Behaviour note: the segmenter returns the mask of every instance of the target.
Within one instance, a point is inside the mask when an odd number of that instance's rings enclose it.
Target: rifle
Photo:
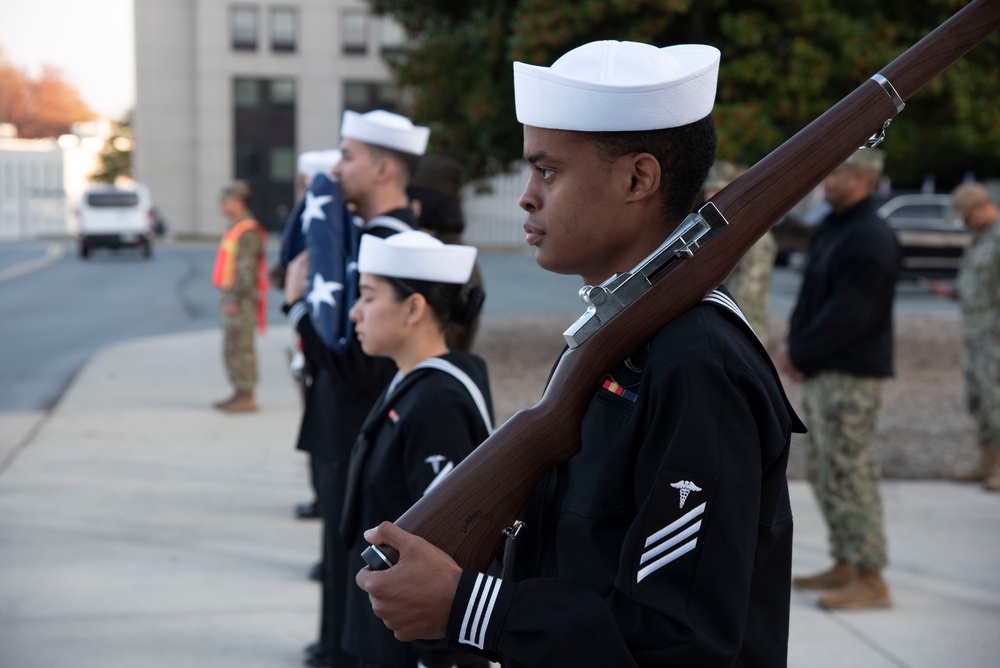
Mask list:
[[[454,471],[395,522],[398,527],[422,537],[447,552],[463,567],[484,572],[501,547],[505,530],[512,526],[543,472],[575,455],[580,449],[580,423],[589,398],[600,379],[675,317],[688,310],[727,278],[741,257],[771,226],[862,145],[873,148],[884,138],[884,129],[914,93],[996,30],[1000,22],[1000,0],[974,0],[709,200],[697,213],[690,215],[660,247],[630,272],[615,276],[599,286],[583,287],[580,294],[589,309],[565,334],[569,348],[559,362],[538,405],[517,413],[467,457]],[[399,556],[390,546],[371,546],[362,555],[373,569],[388,568]]]

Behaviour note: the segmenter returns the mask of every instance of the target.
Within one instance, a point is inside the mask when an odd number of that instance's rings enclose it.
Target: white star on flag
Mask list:
[[[326,215],[321,208],[332,201],[332,196],[326,195],[317,197],[310,191],[306,191],[306,199],[302,216],[302,230],[303,234],[307,233],[312,219],[317,219],[326,220]]]
[[[313,285],[307,299],[313,308],[313,316],[317,315],[321,303],[329,304],[331,308],[335,306],[336,302],[333,293],[343,290],[343,284],[333,281],[325,281],[321,275],[317,272],[313,278]]]

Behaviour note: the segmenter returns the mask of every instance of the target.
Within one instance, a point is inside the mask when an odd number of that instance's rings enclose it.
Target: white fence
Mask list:
[[[463,235],[463,242],[481,247],[494,247],[525,248],[523,225],[526,213],[519,207],[518,202],[528,178],[529,168],[527,164],[522,163],[510,174],[495,177],[489,182],[493,192],[477,195],[473,186],[466,186],[463,191],[463,210],[466,220],[466,229]]]
[[[54,144],[46,142],[34,148],[7,149],[0,146],[0,240],[13,240],[33,238],[44,236],[61,236],[67,233],[67,206],[64,185],[64,172],[63,151]]]

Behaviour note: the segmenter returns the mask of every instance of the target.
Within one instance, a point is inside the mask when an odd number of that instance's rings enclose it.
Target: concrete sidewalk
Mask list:
[[[292,505],[309,497],[305,459],[292,448],[300,414],[297,393],[283,363],[290,332],[278,327],[260,340],[262,411],[233,417],[211,410],[209,403],[227,393],[220,360],[220,332],[212,331],[142,340],[106,348],[85,367],[50,414],[0,414],[0,668],[38,668],[72,664],[75,668],[288,667],[300,665],[301,647],[315,639],[319,588],[305,577],[319,550],[319,523],[292,520]],[[797,668],[854,667],[1000,666],[1000,495],[983,493],[975,486],[936,482],[888,482],[883,485],[892,563],[887,573],[896,605],[891,611],[833,614],[815,609],[812,596],[793,593],[789,665]],[[807,485],[793,481],[791,491],[796,518],[795,571],[805,572],[827,567],[824,529]]]

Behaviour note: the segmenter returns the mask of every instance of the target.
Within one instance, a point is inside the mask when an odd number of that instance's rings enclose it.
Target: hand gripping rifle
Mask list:
[[[974,0],[709,200],[698,212],[690,215],[658,249],[628,273],[616,275],[601,285],[580,289],[588,311],[564,334],[569,348],[560,361],[539,404],[516,414],[466,458],[453,472],[398,519],[394,524],[437,545],[464,567],[484,571],[500,549],[505,531],[511,528],[542,473],[580,451],[580,421],[591,394],[605,374],[677,316],[692,307],[727,278],[741,257],[769,228],[860,146],[872,148],[883,140],[885,128],[913,94],[996,30],[1000,22],[1000,0]],[[399,556],[390,546],[371,546],[362,554],[372,568],[388,568]]]

